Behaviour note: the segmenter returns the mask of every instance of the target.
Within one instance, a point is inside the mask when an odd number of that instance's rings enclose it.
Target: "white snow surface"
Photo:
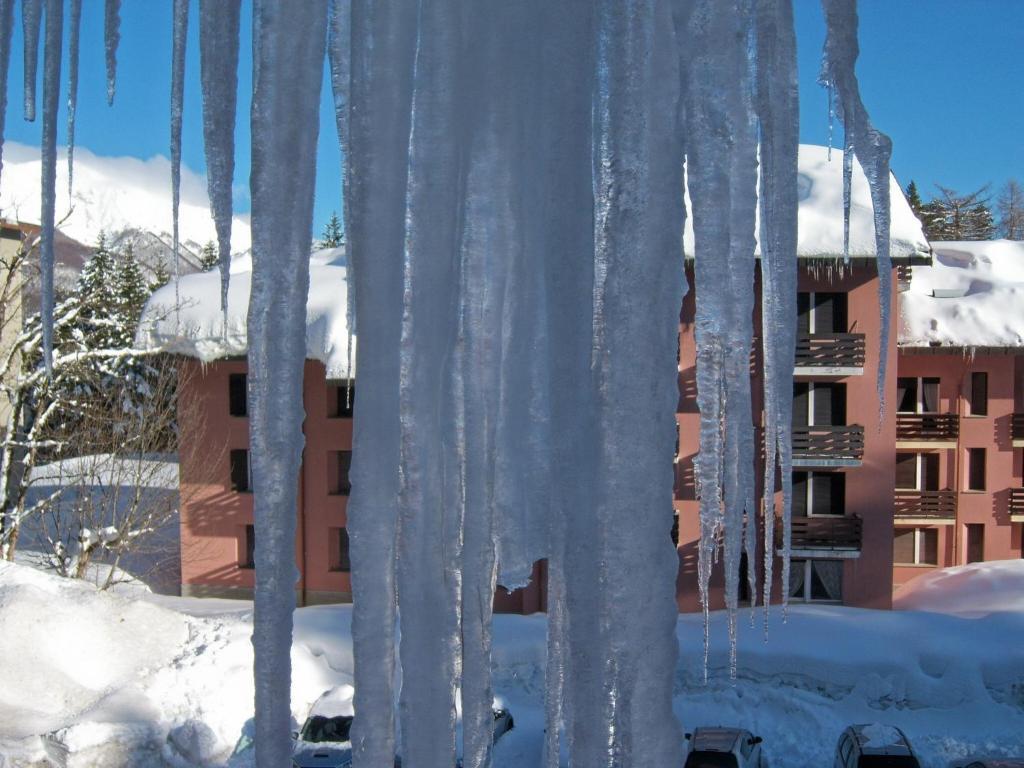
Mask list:
[[[797,255],[804,258],[843,258],[843,154],[841,149],[833,149],[830,161],[828,147],[801,143],[798,158],[798,228]],[[913,213],[894,175],[890,174],[891,220],[891,257],[896,260],[929,254],[929,246],[920,222]],[[875,258],[876,254],[873,211],[868,181],[859,162],[854,158],[851,193],[850,232],[850,256]],[[684,245],[687,256],[694,254],[692,217],[687,217]]]
[[[926,346],[973,347],[1024,347],[1024,242],[1004,240],[933,242],[934,258],[931,266],[913,266],[910,289],[900,295],[901,321],[900,345],[906,347]]]
[[[981,562],[953,568],[938,569],[918,577],[901,588],[894,597],[894,605],[897,609],[935,612],[965,617],[978,618],[994,613],[1011,612],[1024,614],[1024,559]]]
[[[160,288],[149,300],[141,318],[136,342],[142,348],[161,348],[208,362],[220,358],[245,355],[248,351],[247,334],[247,318],[252,264],[250,255],[246,253],[233,258],[228,296],[228,326],[225,334],[220,306],[220,277],[217,271],[188,275],[180,278],[179,287],[182,304],[178,318],[175,312],[175,288],[173,283]],[[344,248],[317,251],[312,254],[310,265],[310,287],[307,305],[307,358],[319,360],[326,365],[328,378],[346,378],[348,373],[346,304],[347,300],[346,263]]]
[[[866,740],[864,746],[873,749],[882,749],[900,744],[902,739],[898,730],[892,726],[879,723],[872,723],[863,728],[862,732]]]
[[[724,612],[713,614],[710,683],[702,686],[700,615],[681,615],[677,628],[682,660],[674,675],[674,710],[687,731],[707,725],[743,726],[764,738],[765,758],[775,768],[830,765],[837,737],[848,724],[871,722],[902,728],[926,768],[944,768],[949,761],[980,752],[1005,756],[1024,753],[1024,716],[1019,693],[1024,682],[1024,646],[1006,640],[1024,634],[1024,607],[1019,599],[1024,573],[1019,564],[988,563],[956,570],[949,579],[926,576],[932,601],[956,608],[985,593],[1002,610],[983,619],[919,611],[873,611],[834,606],[791,606],[787,624],[775,612],[766,643],[761,629],[741,620],[738,681],[730,683]],[[229,757],[252,715],[251,603],[135,594],[112,595],[17,564],[0,563],[0,680],[0,765],[132,768],[200,765],[182,754],[180,744],[201,742],[207,766],[251,766],[251,754]],[[496,694],[512,713],[517,726],[494,747],[494,768],[540,765],[544,723],[545,616],[498,615],[494,621],[493,675]],[[297,728],[324,693],[332,690],[331,707],[348,707],[352,667],[349,605],[297,609],[293,648],[292,714]]]
[[[56,220],[63,233],[87,245],[95,244],[101,231],[113,233],[135,228],[163,236],[169,241],[172,228],[171,207],[171,165],[168,158],[158,155],[145,160],[131,157],[99,156],[77,145],[74,154],[74,189],[72,198],[68,197],[66,149],[59,149],[56,194]],[[3,172],[0,181],[0,208],[6,218],[35,223],[40,222],[40,149],[6,140],[3,150]],[[181,172],[180,239],[196,248],[217,239],[209,202],[205,177],[184,167]],[[249,215],[235,215],[232,228],[232,246],[238,252],[246,250],[251,246]]]

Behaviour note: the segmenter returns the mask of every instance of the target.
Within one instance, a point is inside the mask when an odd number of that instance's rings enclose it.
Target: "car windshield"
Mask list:
[[[349,741],[349,734],[353,718],[348,716],[327,717],[316,715],[308,718],[302,730],[300,737],[303,741],[312,743],[331,742],[344,742]]]
[[[916,758],[909,755],[861,755],[858,761],[858,768],[920,768],[919,764]]]
[[[690,753],[686,761],[685,768],[737,768],[737,762],[736,758],[732,753],[722,752],[700,751],[696,751]]]

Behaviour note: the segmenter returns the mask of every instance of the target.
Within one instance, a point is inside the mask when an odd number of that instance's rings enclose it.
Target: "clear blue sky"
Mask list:
[[[902,185],[914,178],[926,199],[938,182],[967,193],[990,182],[994,193],[1008,178],[1024,178],[1024,0],[861,0],[861,57],[857,66],[863,95],[874,122],[895,140],[893,167]],[[169,120],[171,0],[125,0],[122,9],[122,39],[119,51],[118,92],[113,108],[106,107],[102,31],[102,2],[86,0],[83,17],[77,143],[98,154],[146,157],[169,153]],[[824,29],[818,0],[795,0],[799,51],[802,141],[816,143],[827,142],[827,109],[824,91],[816,84]],[[340,158],[337,150],[329,85],[325,77],[321,116],[320,151],[314,231],[319,232],[332,210],[340,209]],[[187,70],[183,157],[190,169],[203,171],[197,28],[198,7],[193,1]],[[243,16],[236,179],[236,207],[247,211],[249,76],[251,65],[249,2],[243,2]],[[16,24],[8,92],[7,138],[30,144],[39,144],[40,125],[22,121],[22,62],[20,22]],[[841,126],[836,128],[836,141],[841,143]]]

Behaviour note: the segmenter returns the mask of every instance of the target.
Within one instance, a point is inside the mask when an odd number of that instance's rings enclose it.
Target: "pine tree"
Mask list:
[[[164,260],[161,256],[153,269],[153,276],[148,286],[150,293],[154,292],[165,285],[170,281],[170,275]]]
[[[203,271],[210,271],[218,265],[219,257],[218,248],[214,242],[210,239],[202,249],[199,256],[200,269]]]
[[[133,341],[136,328],[146,301],[151,293],[142,274],[141,268],[134,256],[133,250],[130,243],[118,266],[116,277],[117,309],[125,330],[130,332],[130,337],[125,336],[125,346],[130,346]]]
[[[117,305],[116,276],[117,268],[113,252],[109,250],[105,234],[101,232],[96,249],[84,266],[80,276],[75,294],[80,305],[77,314],[77,325],[89,345],[94,348],[110,348],[120,343],[121,335],[110,321],[110,311]]]
[[[325,227],[319,242],[319,248],[324,249],[337,248],[343,245],[345,240],[340,221],[336,213],[332,212],[330,219]]]
[[[920,219],[922,216],[922,211],[924,204],[921,198],[915,182],[911,180],[907,187],[905,192],[907,201],[914,213]]]
[[[1003,187],[997,201],[997,209],[1000,221],[1000,234],[1005,238],[1012,240],[1024,240],[1024,188],[1015,180],[1011,179]]]

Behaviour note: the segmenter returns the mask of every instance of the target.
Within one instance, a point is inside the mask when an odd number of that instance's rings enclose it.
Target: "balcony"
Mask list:
[[[841,376],[862,375],[865,362],[865,334],[841,333],[815,333],[813,334],[801,334],[797,337],[794,374],[802,376]]]
[[[1009,491],[1009,510],[1011,522],[1018,523],[1024,523],[1024,488],[1011,488]]]
[[[828,516],[792,517],[791,528],[791,554],[795,557],[827,557],[849,559],[859,558],[862,546],[862,520],[858,514],[847,516]],[[777,554],[782,554],[783,534],[781,520],[777,519],[775,534]]]
[[[1011,435],[1013,447],[1024,447],[1024,413],[1013,413],[1011,417]]]
[[[934,525],[954,525],[956,517],[956,496],[953,490],[920,491],[914,490],[896,490],[895,495],[894,519],[897,524]]]
[[[864,445],[864,427],[859,425],[846,426],[808,426],[792,427],[792,462],[794,467],[856,467],[862,464]]]
[[[904,413],[897,413],[897,448],[927,448],[956,447],[959,431],[959,418],[957,414],[947,413],[930,413],[926,414]]]

